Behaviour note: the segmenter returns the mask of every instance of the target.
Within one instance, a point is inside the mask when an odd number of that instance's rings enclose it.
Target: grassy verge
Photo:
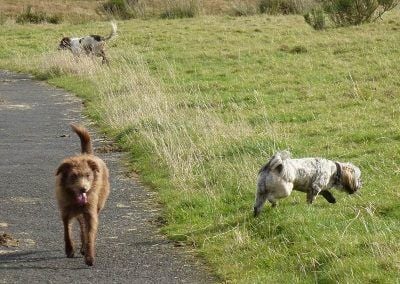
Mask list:
[[[173,20],[136,20],[119,23],[120,36],[108,47],[113,62],[110,68],[101,66],[89,59],[82,58],[77,64],[69,54],[54,51],[61,34],[86,34],[109,29],[107,23],[70,26],[20,26],[14,25],[4,26],[0,41],[9,43],[0,50],[0,68],[31,72],[53,84],[75,92],[86,100],[87,112],[105,131],[131,153],[133,169],[139,172],[144,180],[158,191],[165,208],[166,225],[163,230],[171,238],[194,246],[222,278],[235,282],[252,283],[305,283],[318,282],[363,283],[368,282],[395,283],[399,276],[400,262],[398,193],[399,175],[399,89],[399,11],[393,11],[384,21],[371,25],[315,32],[298,16],[276,17],[261,16],[241,18],[219,17]],[[336,160],[353,162],[361,167],[365,179],[361,195],[352,197],[337,192],[338,203],[333,206],[318,198],[314,206],[306,206],[304,194],[295,192],[275,209],[266,208],[259,218],[253,219],[251,215],[257,170],[275,150],[289,148],[295,156],[321,156]]]

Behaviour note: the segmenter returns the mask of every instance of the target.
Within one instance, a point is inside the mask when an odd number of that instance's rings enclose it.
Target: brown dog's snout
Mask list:
[[[80,194],[81,193],[86,193],[86,189],[82,187],[79,189]]]

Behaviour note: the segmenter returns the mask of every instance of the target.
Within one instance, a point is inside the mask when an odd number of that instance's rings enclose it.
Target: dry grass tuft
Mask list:
[[[98,58],[92,57],[82,56],[76,59],[70,52],[66,51],[67,52],[62,52],[46,53],[39,59],[40,69],[51,76],[63,74],[72,74],[84,76],[88,75],[92,75],[96,74],[100,69],[101,71],[102,66]]]
[[[186,97],[196,97],[195,104],[187,104],[163,87],[163,83],[151,75],[147,64],[138,53],[119,55],[114,56],[120,59],[110,68],[102,65],[94,58],[83,56],[75,59],[69,52],[53,52],[44,54],[36,59],[35,65],[40,66],[40,78],[47,79],[62,75],[73,75],[89,80],[97,87],[99,104],[96,109],[97,115],[102,116],[102,122],[115,132],[127,133],[124,138],[129,144],[142,143],[143,147],[150,148],[154,152],[161,163],[166,166],[171,177],[171,181],[178,190],[188,192],[200,189],[196,184],[202,184],[210,196],[214,196],[216,188],[221,187],[220,183],[211,182],[206,178],[210,174],[204,166],[204,162],[213,161],[212,171],[216,175],[227,171],[227,178],[235,180],[238,187],[243,187],[254,179],[255,167],[251,157],[241,153],[233,154],[231,163],[226,163],[221,153],[232,145],[239,144],[243,141],[258,135],[253,128],[238,115],[231,114],[227,117],[223,117],[200,96],[190,91],[182,92]],[[273,132],[269,124],[264,131]],[[28,64],[21,60],[18,65]],[[263,151],[260,146],[259,152]]]
[[[16,1],[12,0],[3,0],[1,6],[2,4],[2,13],[7,16],[13,16],[17,15],[21,13],[28,7],[32,7],[32,11],[36,12],[40,12],[48,14],[58,14],[62,16],[62,18],[67,20],[67,21],[76,23],[83,22],[91,20],[96,20],[100,19],[100,15],[95,11],[102,1],[100,0],[76,0],[78,1],[43,0],[39,1],[31,0]]]
[[[204,161],[218,159],[217,154],[221,148],[253,136],[254,132],[248,124],[236,118],[230,118],[228,122],[220,116],[199,97],[197,103],[198,107],[194,108],[190,105],[180,103],[178,99],[162,87],[163,83],[151,76],[147,65],[138,54],[123,57],[117,68],[107,69],[102,68],[88,74],[95,83],[100,93],[101,107],[98,111],[102,114],[105,123],[116,131],[134,129],[133,134],[127,135],[132,142],[136,143],[135,135],[139,135],[143,144],[147,147],[151,147],[161,162],[166,165],[171,176],[173,183],[178,189],[186,191],[194,190],[194,184],[205,176],[205,171],[202,167]],[[237,175],[243,172],[243,168],[233,169],[230,170],[237,170]],[[254,173],[254,168],[248,172]]]

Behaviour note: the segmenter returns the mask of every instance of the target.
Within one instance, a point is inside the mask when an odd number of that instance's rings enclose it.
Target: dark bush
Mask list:
[[[46,13],[42,12],[33,12],[31,6],[27,6],[26,11],[20,14],[16,17],[16,22],[20,24],[30,23],[37,24],[46,22],[54,24],[58,24],[62,22],[62,18],[60,15],[56,15],[48,16]]]
[[[6,23],[7,19],[8,19],[6,15],[2,13],[0,13],[0,25],[4,25]]]
[[[136,17],[134,11],[131,6],[132,4],[132,6],[138,3],[138,1],[130,0],[108,0],[108,1],[103,4],[102,3],[102,8],[106,13],[118,18],[124,19],[128,19]]]
[[[370,22],[373,22],[381,18],[382,15],[388,11],[396,7],[400,2],[400,0],[323,0],[324,9],[327,14],[334,25],[335,26],[342,26],[357,25]]]
[[[321,30],[325,28],[326,26],[326,24],[324,12],[322,8],[318,7],[316,8],[311,9],[311,11],[304,15],[304,18],[306,22],[316,30]]]
[[[285,14],[283,15],[292,14],[300,14],[312,8],[316,4],[314,0],[259,0],[259,4],[258,6],[260,13],[275,14]]]
[[[249,16],[257,14],[259,11],[260,10],[256,8],[258,7],[252,3],[247,2],[249,1],[243,1],[237,0],[235,1],[231,1],[234,3],[231,3],[231,11],[230,13],[234,16],[242,17],[243,16]]]
[[[61,15],[53,15],[51,16],[47,16],[46,19],[47,22],[53,24],[60,24],[62,21],[63,20]]]
[[[383,14],[397,6],[400,2],[400,0],[320,0],[321,8],[314,8],[304,16],[305,21],[315,29],[323,29],[325,26],[325,17],[329,18],[331,24],[335,27],[355,25],[359,25],[364,23],[373,22],[381,18]]]
[[[28,23],[32,23],[36,24],[41,23],[46,21],[46,18],[45,13],[39,12],[32,12],[32,7],[30,6],[29,5],[26,9],[26,11],[18,15],[16,19],[16,22],[21,24]]]
[[[330,0],[325,2],[325,9],[333,23],[337,26],[356,25],[360,24],[364,22],[369,22],[375,11],[378,8],[377,1],[373,0],[333,0],[335,1]]]

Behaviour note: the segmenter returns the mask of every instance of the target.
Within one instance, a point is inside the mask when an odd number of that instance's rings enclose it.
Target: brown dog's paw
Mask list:
[[[69,258],[73,258],[74,256],[74,249],[72,245],[66,244],[65,251],[67,257]]]
[[[70,251],[66,251],[66,254],[67,258],[73,258],[74,256],[74,251],[72,250],[68,250]]]
[[[85,263],[89,266],[93,266],[94,262],[94,258],[92,257],[86,256],[85,259]]]

